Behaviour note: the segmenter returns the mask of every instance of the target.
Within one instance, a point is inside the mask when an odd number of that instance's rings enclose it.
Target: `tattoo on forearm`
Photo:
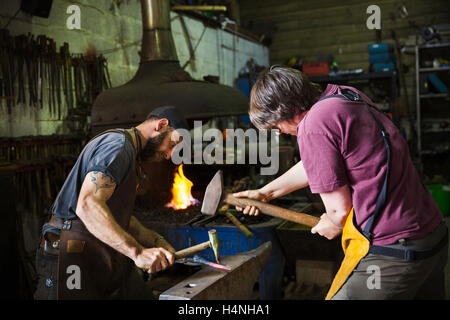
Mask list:
[[[104,173],[102,172],[97,171],[93,171],[91,174],[91,182],[95,184],[96,188],[95,194],[99,189],[104,188],[110,188],[114,187],[115,181],[110,177]]]

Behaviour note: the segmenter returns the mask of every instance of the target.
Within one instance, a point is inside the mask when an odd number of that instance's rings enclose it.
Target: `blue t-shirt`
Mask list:
[[[134,168],[136,155],[135,150],[131,142],[126,138],[124,134],[116,132],[110,132],[102,135],[89,142],[82,151],[64,183],[54,203],[52,214],[61,219],[74,219],[76,216],[76,209],[79,193],[82,185],[87,174],[92,171],[99,171],[104,173],[114,180],[117,186],[124,182],[130,173]],[[60,234],[59,230],[45,223],[42,230],[43,234],[49,231],[53,233]]]

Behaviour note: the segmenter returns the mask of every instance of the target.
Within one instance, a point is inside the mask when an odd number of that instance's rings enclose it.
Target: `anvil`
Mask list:
[[[211,268],[203,268],[177,284],[160,294],[159,299],[162,300],[243,300],[252,298],[253,287],[268,261],[271,253],[272,245],[270,240],[253,250],[223,257],[220,261],[225,265],[230,267],[231,271],[225,272]]]

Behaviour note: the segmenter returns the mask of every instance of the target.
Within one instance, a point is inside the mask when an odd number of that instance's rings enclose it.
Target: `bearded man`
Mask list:
[[[51,209],[51,219],[43,226],[41,242],[36,254],[36,265],[38,276],[38,283],[34,299],[142,299],[153,298],[152,293],[140,276],[139,269],[152,273],[166,269],[174,263],[174,248],[159,234],[144,227],[133,215],[134,203],[138,186],[139,166],[138,161],[159,161],[170,158],[174,148],[182,139],[177,129],[187,129],[186,120],[174,106],[159,107],[152,111],[144,122],[130,129],[118,129],[108,130],[94,137],[83,149],[60,191]]]

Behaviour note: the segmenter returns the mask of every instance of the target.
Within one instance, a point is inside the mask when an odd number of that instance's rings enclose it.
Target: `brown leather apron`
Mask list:
[[[87,231],[81,220],[75,218],[62,226],[59,246],[57,299],[122,299],[122,289],[132,267],[132,261],[95,237]],[[129,222],[133,212],[138,180],[137,171],[139,165],[135,164],[126,180],[117,187],[107,204],[116,221],[124,230],[128,230]],[[108,130],[92,138],[110,132],[119,132],[125,135],[133,144],[138,155],[138,138],[133,130],[127,130],[130,136],[119,130]]]

